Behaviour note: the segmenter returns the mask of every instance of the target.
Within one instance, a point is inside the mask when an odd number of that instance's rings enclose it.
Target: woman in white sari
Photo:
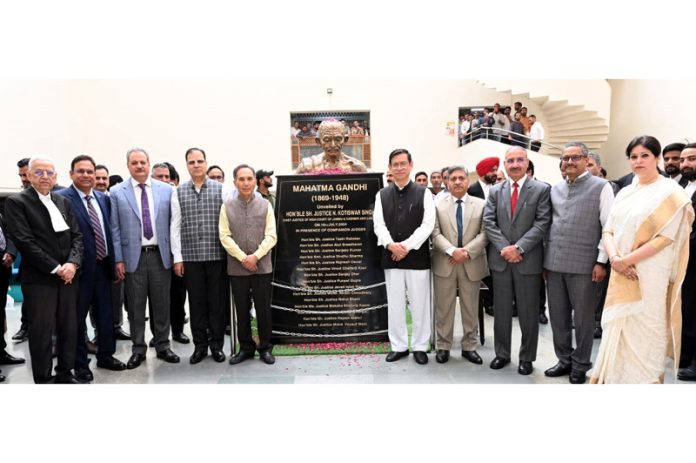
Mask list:
[[[688,258],[688,240],[694,213],[689,199],[682,188],[674,181],[658,174],[658,162],[661,150],[659,142],[652,136],[640,136],[631,141],[625,151],[636,177],[633,183],[618,193],[603,232],[603,240],[612,268],[602,320],[603,335],[591,377],[591,383],[663,383],[666,356],[672,357],[677,366],[681,337],[681,310],[680,291]]]

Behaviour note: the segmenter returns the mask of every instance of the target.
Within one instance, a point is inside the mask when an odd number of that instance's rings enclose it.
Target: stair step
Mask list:
[[[574,130],[569,129],[559,130],[555,127],[547,129],[549,136],[562,137],[575,137],[589,135],[608,135],[609,131],[608,127],[588,128],[578,128]]]
[[[593,118],[584,120],[565,123],[553,123],[552,128],[559,130],[565,130],[588,129],[600,129],[604,128],[609,129],[607,125],[605,120],[600,118]],[[547,126],[549,123],[547,121]]]
[[[557,117],[546,117],[547,125],[554,126],[560,124],[569,124],[582,121],[593,120],[596,116],[595,112],[583,111],[583,112],[575,114],[566,115]]]
[[[597,142],[602,143],[607,141],[608,137],[609,136],[600,134],[598,135],[587,134],[574,136],[570,137],[556,136],[556,134],[551,134],[544,139],[549,143],[557,145],[562,145],[570,141],[579,141],[585,143],[593,142]]]
[[[582,113],[587,110],[581,105],[572,106],[566,105],[560,107],[547,110],[545,109],[544,111],[547,118],[553,118],[562,117],[568,115],[572,115]]]

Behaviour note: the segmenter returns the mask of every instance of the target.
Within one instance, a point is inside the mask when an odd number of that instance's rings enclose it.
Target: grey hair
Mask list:
[[[508,148],[505,153],[506,156],[510,153],[517,150],[520,150],[527,154],[527,150],[524,148],[520,146],[513,146],[509,148]]]
[[[169,166],[166,164],[162,162],[160,163],[158,163],[152,166],[152,172],[154,172],[154,170],[160,168],[164,168],[168,170],[169,172]]]
[[[32,165],[36,162],[42,161],[51,163],[54,169],[55,169],[55,163],[51,158],[44,156],[38,155],[36,156],[32,156],[29,160],[28,167],[30,171],[32,169]]]
[[[601,160],[601,158],[599,154],[595,152],[589,152],[588,155],[591,158],[595,161],[598,166],[600,166],[602,165]]]
[[[465,174],[467,176],[469,175],[469,171],[468,170],[465,166],[461,165],[453,165],[448,168],[448,175],[450,175],[451,176],[454,171],[458,170],[462,170]]]
[[[589,152],[587,147],[584,143],[577,141],[572,141],[568,143],[564,146],[564,150],[571,147],[578,147],[581,149],[582,153],[584,156],[588,156]]]
[[[126,154],[127,159],[127,163],[129,162],[130,156],[133,153],[137,152],[141,152],[145,155],[148,162],[149,164],[149,155],[145,149],[137,147],[133,147],[127,151],[127,156]]]

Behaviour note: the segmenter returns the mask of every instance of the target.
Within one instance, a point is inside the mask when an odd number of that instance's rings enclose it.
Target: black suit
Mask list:
[[[6,216],[8,232],[21,254],[22,289],[29,319],[29,344],[34,382],[41,383],[51,380],[52,359],[51,354],[51,336],[54,331],[57,337],[58,362],[56,368],[58,378],[70,376],[74,366],[76,342],[76,322],[77,274],[72,284],[66,285],[62,279],[53,272],[57,267],[67,263],[72,263],[79,267],[83,254],[82,235],[68,200],[54,194],[50,196],[69,228],[58,233],[54,230],[47,207],[42,203],[35,189],[31,187],[10,197],[6,200]]]
[[[7,346],[6,342],[4,338],[4,333],[6,321],[6,315],[5,308],[7,301],[7,294],[9,286],[9,282],[12,272],[12,266],[6,267],[0,263],[0,343],[0,351],[3,351]],[[0,247],[0,262],[6,252],[16,258],[17,251],[11,239],[9,239],[3,216],[0,214],[0,230],[5,237],[6,245],[4,249]]]
[[[488,290],[486,291],[481,291],[481,297],[484,307],[488,310],[493,307],[494,303],[493,290],[493,282],[490,274],[482,279],[483,284],[485,285]],[[467,194],[471,196],[486,200],[485,194],[481,185],[479,181],[475,181],[477,182],[470,184]]]
[[[99,336],[97,356],[98,360],[109,358],[114,354],[116,345],[113,327],[114,326],[112,302],[112,282],[115,278],[115,263],[113,259],[114,253],[110,224],[110,204],[108,196],[95,190],[91,193],[93,197],[90,201],[94,209],[98,208],[101,213],[103,225],[102,229],[106,239],[107,257],[97,261],[97,249],[95,235],[85,201],[74,185],[58,191],[55,196],[61,196],[69,200],[82,235],[83,251],[82,265],[79,280],[79,286],[77,302],[77,328],[75,368],[87,368],[89,363],[86,341],[86,319],[90,306],[93,307]]]
[[[467,192],[470,195],[481,199],[486,200],[484,192],[482,187],[479,181],[476,182],[472,184],[471,184]]]
[[[680,368],[685,368],[689,366],[692,360],[696,360],[696,227],[693,223],[689,241],[689,258],[686,272],[682,288],[682,338]],[[692,206],[696,209],[696,192],[691,196]],[[681,187],[686,187],[688,182],[683,178],[680,182]]]

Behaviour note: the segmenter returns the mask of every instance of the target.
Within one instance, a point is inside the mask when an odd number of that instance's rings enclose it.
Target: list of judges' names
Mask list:
[[[301,276],[298,282],[304,287],[326,291],[358,288],[362,286],[361,273],[367,269],[364,259],[364,235],[366,231],[366,222],[372,220],[373,209],[350,209],[350,198],[348,194],[333,194],[329,195],[311,195],[309,199],[313,206],[307,210],[285,211],[284,219],[294,224],[299,246],[299,265],[296,273]],[[338,311],[366,306],[361,300],[360,296],[370,296],[369,290],[359,290],[344,293],[340,292],[319,295],[294,292],[294,296],[302,296],[295,309],[315,311]],[[302,317],[299,327],[314,328],[363,327],[367,325],[359,315],[347,314],[323,314],[319,316],[308,314]]]

